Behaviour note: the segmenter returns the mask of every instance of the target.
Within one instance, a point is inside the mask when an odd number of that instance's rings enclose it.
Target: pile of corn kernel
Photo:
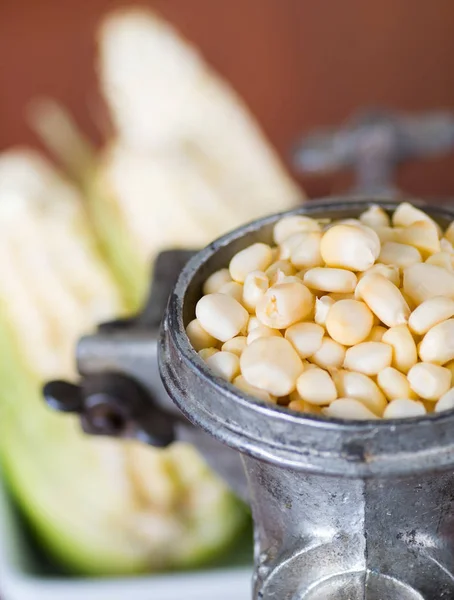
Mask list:
[[[286,216],[276,223],[273,232],[275,246],[255,243],[237,253],[226,268],[213,273],[205,282],[202,297],[196,305],[196,318],[187,325],[187,332],[190,342],[215,375],[223,378],[247,394],[300,412],[349,419],[367,419],[411,417],[454,409],[454,222],[443,232],[439,225],[424,212],[404,201],[390,217],[380,206],[372,205],[356,219],[329,222],[316,220],[306,216]]]

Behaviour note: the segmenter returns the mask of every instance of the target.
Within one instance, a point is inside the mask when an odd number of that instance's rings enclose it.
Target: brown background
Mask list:
[[[408,110],[422,110],[430,108],[454,108],[454,0],[310,0],[156,0],[145,3],[158,9],[199,45],[211,63],[232,82],[248,103],[281,153],[285,157],[296,137],[318,125],[339,123],[359,107],[378,105]],[[119,4],[106,0],[0,0],[0,149],[12,144],[34,141],[22,117],[28,99],[38,94],[51,94],[63,101],[75,112],[81,125],[100,141],[90,116],[90,109],[96,102],[96,82],[93,64],[95,26],[104,10]],[[430,164],[404,166],[398,181],[406,190],[424,194],[454,195],[454,156]],[[302,182],[312,196],[335,191],[349,184],[345,175],[321,179],[306,179]]]

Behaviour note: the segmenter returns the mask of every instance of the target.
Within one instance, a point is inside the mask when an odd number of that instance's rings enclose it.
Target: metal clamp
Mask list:
[[[175,423],[185,419],[170,401],[161,383],[157,365],[157,343],[161,318],[170,292],[181,269],[194,252],[188,251],[168,251],[160,254],[153,268],[153,281],[149,296],[141,312],[129,319],[123,319],[101,324],[95,334],[81,338],[77,350],[78,371],[82,376],[78,384],[58,380],[46,383],[42,391],[49,406],[60,411],[80,414],[82,429],[88,434],[136,439],[158,447],[166,446],[175,440]]]
[[[394,184],[394,173],[398,165],[409,160],[435,157],[447,154],[454,149],[454,117],[450,112],[438,111],[421,114],[410,115],[378,110],[369,110],[356,115],[340,128],[321,129],[310,135],[306,136],[298,143],[293,155],[293,163],[298,171],[304,174],[330,173],[346,169],[354,169],[356,173],[356,185],[353,192],[391,196],[399,196],[399,191]]]

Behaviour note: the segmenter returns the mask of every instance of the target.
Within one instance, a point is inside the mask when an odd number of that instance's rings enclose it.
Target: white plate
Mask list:
[[[18,518],[14,512],[0,480],[0,592],[1,600],[250,600],[252,567],[227,568],[176,574],[129,578],[107,579],[59,578],[40,573],[33,561],[31,549]]]

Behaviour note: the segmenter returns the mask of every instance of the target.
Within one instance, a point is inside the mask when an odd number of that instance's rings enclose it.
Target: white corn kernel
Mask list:
[[[441,250],[438,230],[434,222],[424,221],[419,221],[403,229],[400,234],[399,239],[401,243],[410,245],[418,249],[422,254],[426,255],[435,253]]]
[[[262,271],[253,271],[246,276],[242,290],[242,303],[250,313],[255,314],[256,307],[258,302],[264,295],[268,289],[270,284],[268,276]]]
[[[441,412],[454,409],[454,388],[449,389],[444,395],[440,397],[435,406],[435,412]]]
[[[305,240],[306,233],[300,233],[296,233],[292,235],[288,238],[283,241],[279,246],[279,260],[289,260],[293,251],[297,248],[300,243]]]
[[[454,360],[448,362],[443,365],[444,367],[449,369],[451,373],[453,384],[454,382]]]
[[[443,251],[451,255],[452,257],[454,254],[454,247],[452,243],[447,239],[443,236],[440,240],[440,245],[441,251]]]
[[[299,269],[315,267],[323,265],[323,260],[320,253],[320,248],[322,236],[322,232],[310,232],[301,234],[302,237],[300,243],[293,248],[291,252],[290,259],[291,263],[297,268]]]
[[[382,341],[383,336],[384,334],[387,330],[385,327],[378,325],[372,327],[371,331],[367,339],[367,341],[374,341],[378,342]]]
[[[441,296],[454,299],[454,273],[438,266],[426,263],[415,264],[405,269],[403,275],[403,289],[408,296],[413,299],[417,305],[430,298]]]
[[[454,221],[453,221],[444,232],[444,236],[450,243],[454,245]]]
[[[337,393],[336,388],[332,379],[328,372],[320,368],[315,368],[313,369],[305,370],[299,377],[297,381],[297,390],[300,397],[307,402],[311,404],[322,405],[328,404],[337,398]]]
[[[363,271],[371,267],[380,254],[380,241],[377,234],[371,229],[364,226],[360,227],[352,225],[335,225],[326,231],[322,237],[321,246],[321,254],[323,259],[327,266],[344,268],[356,271]]]
[[[359,372],[368,375],[377,375],[383,369],[391,365],[392,357],[392,348],[388,344],[380,342],[363,342],[352,347],[348,348],[345,355],[344,366],[345,369]]]
[[[395,228],[387,226],[380,226],[374,228],[380,240],[381,244],[388,242],[397,242],[402,229],[400,228]]]
[[[401,292],[394,284],[382,275],[378,274],[372,274],[364,277],[359,283],[357,287],[358,296],[365,302],[370,309],[378,318],[382,322],[389,327],[407,323],[410,313],[410,309]]]
[[[226,283],[219,289],[218,293],[226,294],[231,296],[241,304],[243,299],[243,286],[239,283],[233,281]]]
[[[196,306],[196,316],[203,328],[211,335],[220,341],[224,342],[237,335],[246,327],[249,317],[247,310],[231,296],[219,293],[213,293],[202,297],[198,302]]]
[[[237,336],[229,340],[224,343],[221,348],[222,351],[230,352],[239,356],[241,355],[247,344],[247,340],[246,336]]]
[[[340,300],[333,305],[330,309],[326,321],[326,329],[331,338],[343,345],[347,346],[351,346],[365,340],[369,335],[373,325],[373,315],[369,308],[362,302],[355,300]]]
[[[294,323],[303,320],[312,311],[314,304],[314,297],[308,289],[301,281],[296,282],[277,284],[268,289],[262,299],[258,302],[256,310],[256,315],[263,324],[276,329],[282,329],[288,327]]]
[[[272,249],[267,244],[259,243],[255,243],[250,246],[238,252],[231,260],[229,266],[230,275],[235,282],[243,283],[248,273],[255,270],[264,271],[268,268],[273,261],[273,256]]]
[[[327,295],[320,298],[316,298],[315,303],[315,311],[314,320],[316,324],[323,326],[326,324],[326,319],[330,308],[334,305],[335,301],[334,299]]]
[[[395,242],[385,242],[382,246],[378,259],[381,263],[389,265],[394,265],[402,269],[417,263],[422,263],[422,258],[421,254],[417,248],[406,244]]]
[[[377,374],[377,381],[378,385],[384,393],[388,400],[393,400],[403,398],[415,399],[417,397],[411,388],[407,378],[403,373],[392,367],[387,367]]]
[[[435,364],[420,362],[413,366],[408,373],[408,380],[412,390],[421,398],[428,400],[437,400],[451,388],[451,374],[450,370]]]
[[[358,372],[344,370],[340,370],[333,374],[333,379],[335,383],[338,395],[341,397],[352,398],[360,401],[377,416],[381,416],[387,404],[385,396],[374,381],[366,375]]]
[[[291,264],[289,260],[278,260],[271,264],[265,272],[265,274],[268,278],[270,283],[273,284],[277,282],[277,278],[282,275],[289,276],[295,275],[296,271],[295,267]]]
[[[400,287],[401,281],[400,272],[398,267],[394,265],[386,265],[382,263],[377,263],[362,273],[358,274],[358,282],[362,280],[366,276],[370,274],[380,274],[393,283],[396,287]],[[355,292],[356,295],[356,289]]]
[[[209,358],[214,355],[214,354],[219,353],[219,349],[212,347],[208,348],[205,348],[199,351],[198,353],[202,360],[206,361]]]
[[[196,351],[198,351],[209,347],[213,347],[217,344],[217,340],[207,332],[203,328],[198,320],[199,319],[194,319],[186,326],[186,333],[188,336],[189,340]]]
[[[378,205],[372,205],[358,217],[362,224],[374,229],[377,227],[390,227],[390,218],[386,212]]]
[[[386,408],[383,415],[383,418],[388,419],[396,419],[414,417],[426,415],[426,410],[422,402],[417,401],[407,398],[399,398],[391,401]]]
[[[354,420],[375,420],[379,418],[365,406],[361,401],[349,398],[339,398],[331,403],[328,407],[322,409],[322,412],[325,416],[339,419]]]
[[[229,270],[226,267],[215,272],[208,277],[205,282],[203,286],[203,294],[205,295],[214,293],[218,292],[221,287],[226,283],[232,281]]]
[[[283,337],[281,333],[278,329],[273,329],[264,325],[260,325],[252,330],[247,337],[247,345],[249,345],[257,339],[264,337]]]
[[[336,302],[337,302],[341,300],[355,300],[354,293],[334,293],[332,292],[328,295]]]
[[[411,314],[409,318],[408,324],[411,330],[418,335],[422,335],[428,332],[434,326],[450,318],[454,315],[454,300],[446,297],[434,297],[422,302]]]
[[[214,354],[207,358],[205,362],[214,374],[230,382],[240,373],[240,365],[238,356],[230,352],[222,351]]]
[[[319,350],[322,344],[322,340],[325,332],[323,327],[315,323],[304,322],[302,323],[297,323],[289,327],[285,332],[285,337],[293,346],[301,358],[306,358],[311,356]]]
[[[441,228],[432,218],[423,211],[419,209],[407,202],[403,202],[397,207],[392,216],[392,223],[394,227],[408,227],[419,221],[426,221],[434,225],[439,233],[439,237],[441,237]]]
[[[316,232],[321,230],[320,224],[315,220],[309,217],[300,215],[293,215],[291,216],[283,217],[274,225],[273,234],[274,242],[279,245],[292,235],[299,233],[315,231]]]
[[[288,408],[294,411],[309,414],[322,414],[322,410],[321,407],[315,404],[311,404],[301,399],[297,399],[291,401],[288,406]]]
[[[406,325],[399,325],[394,327],[389,328],[382,337],[382,341],[392,347],[392,366],[406,374],[409,370],[418,360],[418,354],[415,341],[409,329]]]
[[[310,269],[304,274],[303,281],[309,288],[327,292],[348,293],[354,292],[357,282],[357,278],[355,274],[348,270],[337,268],[332,268],[316,267]]]
[[[303,363],[290,343],[283,338],[275,337],[267,337],[258,339],[246,347],[240,359],[241,372],[248,383],[276,396],[286,396],[295,389],[297,380],[303,369]]]
[[[248,322],[247,327],[247,333],[249,333],[255,328],[262,325],[261,321],[255,316],[251,316]]]
[[[243,376],[239,375],[233,380],[233,384],[242,391],[258,399],[275,403],[276,398],[267,392],[249,384]]]
[[[322,339],[322,343],[319,349],[310,357],[312,362],[322,368],[328,369],[333,368],[340,368],[344,362],[346,350],[344,346],[327,336]]]
[[[445,268],[447,270],[452,272],[454,269],[453,258],[449,253],[445,251],[441,251],[431,255],[425,262],[425,263],[434,265]]]
[[[449,319],[432,327],[424,336],[419,347],[419,354],[422,361],[434,363],[442,365],[454,359],[454,319]]]

